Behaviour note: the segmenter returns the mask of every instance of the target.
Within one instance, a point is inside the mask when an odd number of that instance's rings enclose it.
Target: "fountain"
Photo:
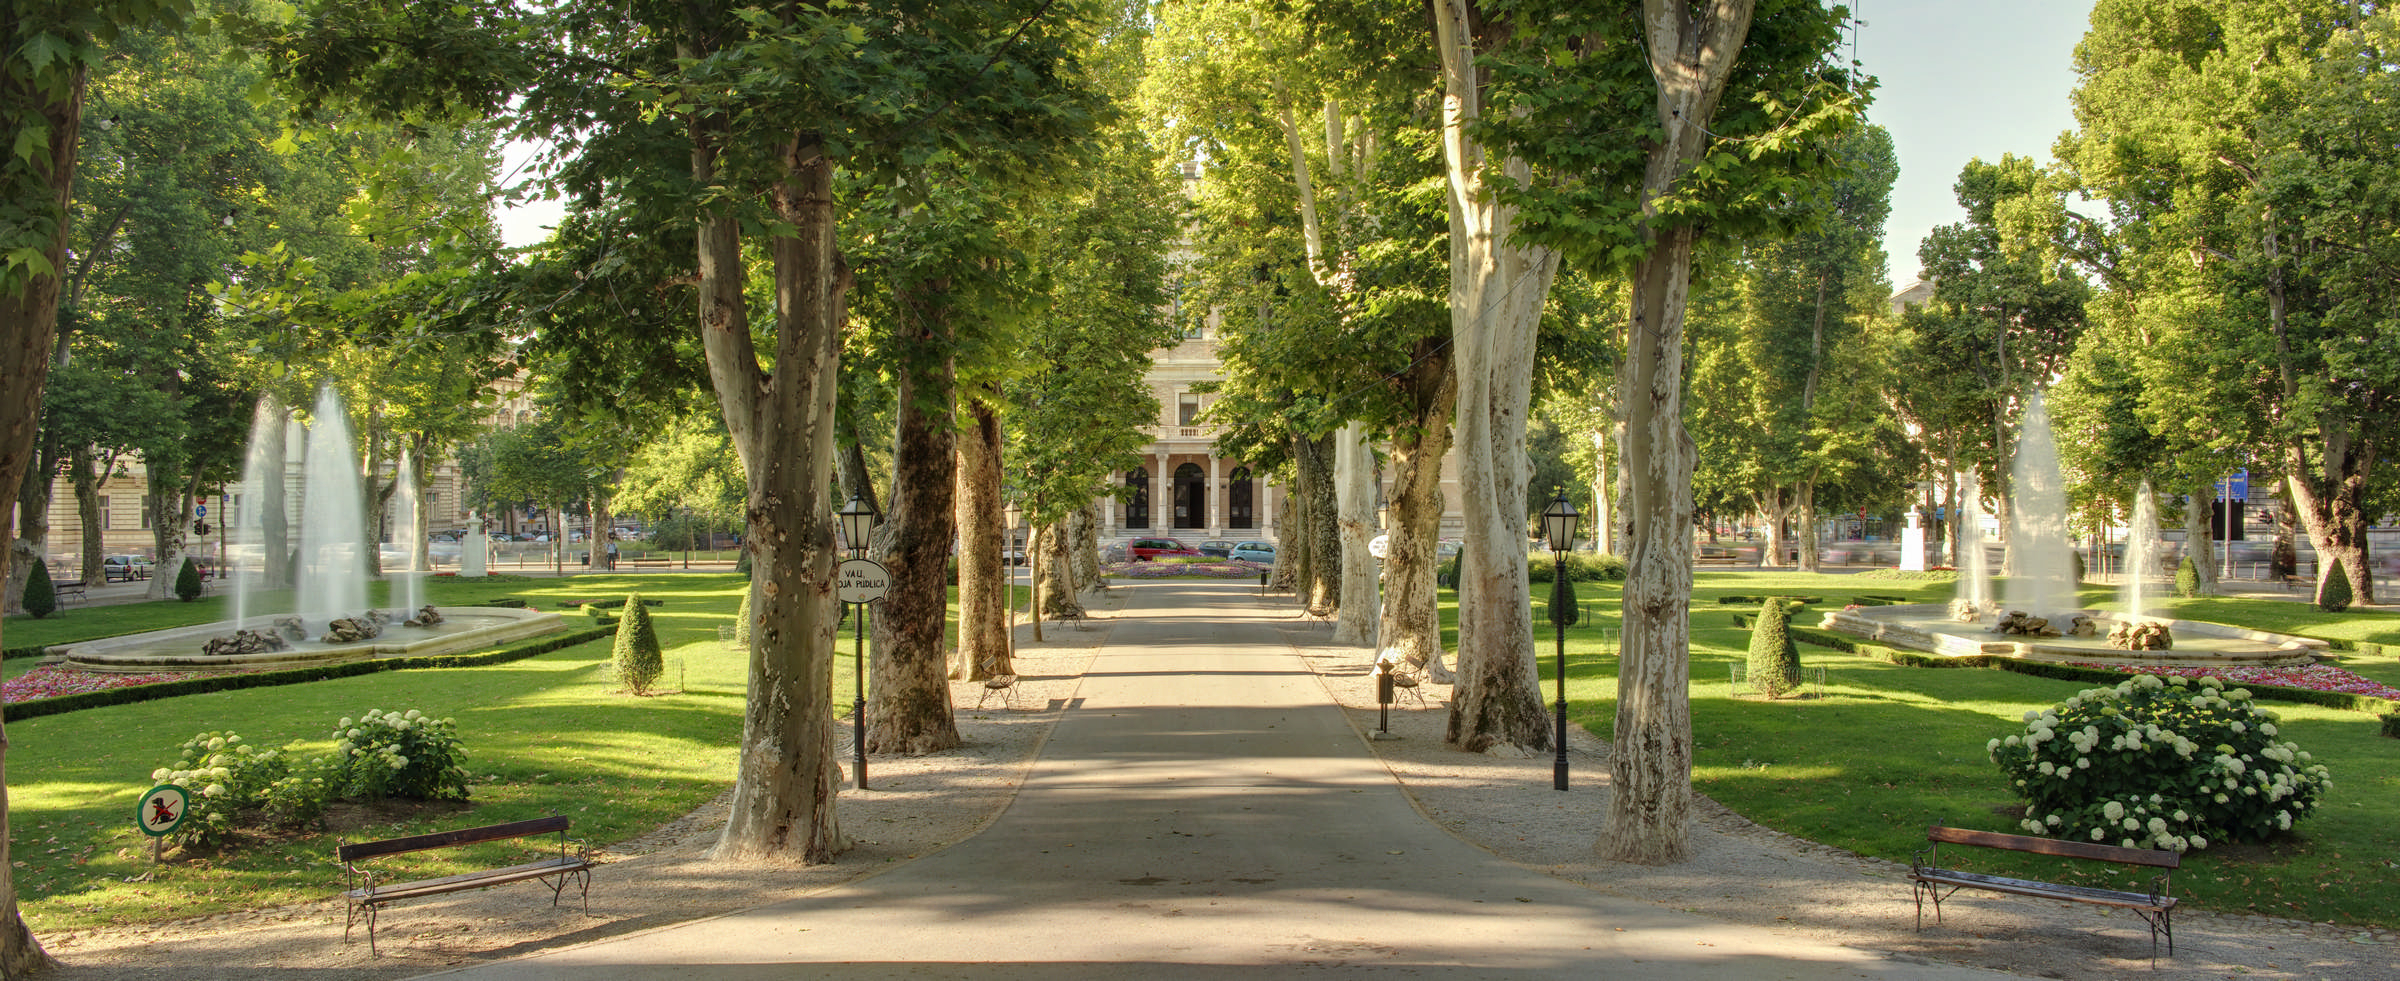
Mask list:
[[[1929,604],[1848,609],[1827,614],[1820,626],[1895,646],[1948,655],[1995,655],[2047,661],[2124,662],[2173,666],[2288,665],[2311,662],[2329,646],[2322,641],[2211,623],[2158,618],[2147,613],[2151,598],[2143,583],[2157,572],[2159,554],[2155,497],[2146,482],[2137,496],[2127,575],[2127,614],[2111,617],[2077,607],[2065,518],[2064,493],[2046,406],[2038,390],[2027,401],[2015,464],[2016,494],[2011,511],[2010,575],[2003,583],[2005,602],[1995,608],[1983,569],[1981,537],[1971,513],[1961,538],[1959,597],[1947,605]],[[1967,503],[1977,499],[1971,477],[1961,495]]]
[[[1951,610],[1952,618],[1969,623],[1979,622],[1992,611],[1994,605],[1980,515],[1981,505],[1979,477],[1970,467],[1962,479],[1957,506],[1962,514],[1955,548],[1958,592]]]
[[[402,544],[402,570],[385,569],[386,578],[394,580],[402,611],[416,611],[423,607],[423,577],[426,571],[416,564],[422,550],[423,532],[418,519],[419,505],[418,491],[411,451],[403,449],[395,473],[393,538]]]
[[[70,667],[103,672],[136,673],[183,670],[260,670],[366,658],[447,653],[483,648],[563,629],[563,620],[555,613],[498,607],[434,608],[423,604],[423,581],[413,568],[395,583],[396,610],[371,609],[367,597],[367,542],[363,485],[342,402],[330,386],[323,386],[307,438],[303,474],[295,612],[255,615],[257,576],[246,566],[237,577],[231,621],[106,639],[52,649]],[[271,402],[263,402],[255,417],[242,485],[244,514],[238,524],[242,544],[265,550],[267,513],[278,507],[283,433],[283,411]],[[404,455],[398,519],[407,536],[415,536],[417,499]]]

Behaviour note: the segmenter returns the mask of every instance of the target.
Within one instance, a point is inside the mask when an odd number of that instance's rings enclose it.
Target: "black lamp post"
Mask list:
[[[1013,663],[1014,645],[1014,599],[1013,592],[1017,569],[1012,561],[1012,552],[1015,558],[1022,558],[1022,552],[1016,552],[1015,537],[1023,519],[1023,511],[1016,502],[1010,501],[1003,512],[1008,534],[1003,544],[1002,555],[1004,563],[1010,563],[1007,573],[1009,577],[1008,588],[1009,593],[1004,603],[1008,611],[1007,622],[1008,650]]]
[[[858,603],[853,625],[854,633],[854,746],[857,789],[867,789],[866,753],[864,746],[864,682],[863,649],[867,612],[865,603]],[[852,558],[863,558],[871,535],[880,520],[879,515],[859,496],[855,495],[836,513]]]
[[[1554,765],[1554,790],[1568,790],[1567,721],[1565,682],[1564,636],[1566,628],[1575,616],[1569,605],[1570,593],[1563,559],[1574,538],[1579,515],[1560,489],[1541,517],[1542,527],[1554,554],[1553,593],[1550,616],[1556,627],[1556,755]]]

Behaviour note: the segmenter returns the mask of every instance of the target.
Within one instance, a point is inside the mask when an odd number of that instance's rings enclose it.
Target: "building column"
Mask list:
[[[1276,511],[1271,505],[1273,482],[1261,471],[1254,471],[1253,482],[1253,520],[1257,535],[1261,540],[1277,541],[1274,518]]]
[[[1224,529],[1223,512],[1221,506],[1222,490],[1219,472],[1219,459],[1212,449],[1209,455],[1204,487],[1207,532],[1209,537],[1221,537]]]
[[[1151,508],[1154,515],[1152,529],[1154,534],[1170,536],[1175,535],[1174,514],[1175,497],[1172,472],[1169,466],[1170,454],[1163,449],[1157,453],[1156,475],[1152,481]]]

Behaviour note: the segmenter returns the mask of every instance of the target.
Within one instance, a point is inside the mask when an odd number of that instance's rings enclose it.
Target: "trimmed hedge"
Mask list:
[[[510,662],[612,636],[614,627],[594,627],[535,639],[510,647],[474,654],[452,654],[373,659],[258,673],[214,675],[171,682],[68,695],[9,704],[5,711],[10,719],[19,720],[113,705],[132,704],[182,695],[287,685],[406,669],[478,667]]]
[[[1870,606],[1907,605],[1917,602],[1909,597],[1887,594],[1861,594],[1850,597],[1850,604],[1863,607]]]
[[[0,650],[0,660],[43,657],[47,655],[49,649],[45,646],[33,646],[29,647],[11,648]]]
[[[1775,596],[1753,595],[1728,595],[1718,597],[1716,602],[1722,605],[1755,605],[1762,604],[1771,598],[1799,604],[1803,606],[1820,604],[1824,599],[1820,596],[1784,595]]]
[[[2381,735],[2390,738],[2400,738],[2400,713],[2387,713],[2379,716],[2381,724]]]

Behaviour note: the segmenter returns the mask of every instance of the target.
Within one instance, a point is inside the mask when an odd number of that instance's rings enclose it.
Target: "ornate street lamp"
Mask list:
[[[866,755],[864,745],[863,648],[867,625],[867,604],[858,602],[852,625],[854,632],[854,763],[856,770],[856,786],[862,790],[867,788]],[[854,495],[836,514],[852,558],[863,557],[872,533],[880,522],[880,515],[858,495]]]
[[[1541,516],[1542,526],[1554,556],[1553,579],[1553,596],[1549,615],[1556,628],[1556,755],[1554,765],[1554,790],[1568,790],[1567,725],[1565,678],[1564,635],[1567,627],[1576,619],[1564,556],[1574,540],[1579,515],[1561,488]]]
[[[1004,512],[1007,535],[1003,545],[1002,556],[1004,563],[1010,563],[1011,552],[1015,550],[1015,538],[1024,516],[1021,507],[1013,500],[1006,505]],[[1013,663],[1014,647],[1014,598],[1013,593],[1017,567],[1012,563],[1007,570],[1009,595],[1004,603],[1008,611],[1007,624],[1008,650]]]

